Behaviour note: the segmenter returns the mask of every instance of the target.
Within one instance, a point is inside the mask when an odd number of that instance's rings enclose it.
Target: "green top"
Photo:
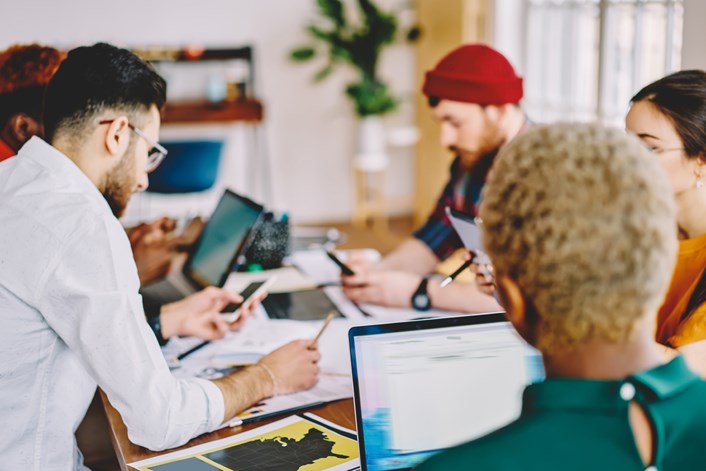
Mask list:
[[[667,364],[633,375],[622,381],[607,381],[576,379],[551,379],[527,387],[524,392],[522,414],[516,421],[483,437],[447,450],[434,456],[419,466],[416,471],[456,470],[581,470],[689,470],[706,468],[706,383],[689,370],[679,355]],[[628,403],[633,399],[642,405],[655,428],[654,442],[655,452],[652,467],[644,465],[638,453],[628,419]]]

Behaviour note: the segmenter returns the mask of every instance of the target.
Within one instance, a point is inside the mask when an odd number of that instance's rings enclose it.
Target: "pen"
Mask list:
[[[320,329],[318,333],[312,341],[307,348],[310,349],[316,349],[317,343],[322,334],[334,316],[334,312],[332,310],[328,315]]]
[[[207,340],[203,342],[198,344],[190,349],[178,355],[176,359],[181,360],[200,349],[209,344],[210,342],[211,341]]]
[[[329,258],[335,263],[336,263],[344,274],[348,276],[352,276],[356,273],[348,266],[344,263],[332,252],[327,250],[326,253]]]
[[[453,281],[456,277],[473,263],[475,259],[471,259],[466,261],[455,271],[449,276],[443,280],[440,284],[440,288],[444,288]]]

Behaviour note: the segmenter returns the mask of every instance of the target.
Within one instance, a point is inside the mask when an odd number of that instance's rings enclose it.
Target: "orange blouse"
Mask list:
[[[680,241],[677,262],[669,290],[666,295],[665,300],[658,314],[657,341],[676,348],[687,344],[706,339],[706,303],[699,306],[687,319],[683,320],[684,311],[706,266],[706,234],[694,238]]]

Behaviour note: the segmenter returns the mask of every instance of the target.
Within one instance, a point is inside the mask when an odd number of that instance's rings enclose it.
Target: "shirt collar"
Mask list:
[[[678,356],[670,362],[631,376],[623,380],[592,380],[573,378],[555,378],[531,385],[525,389],[523,400],[523,415],[549,410],[580,410],[592,413],[614,414],[626,409],[629,401],[634,397],[628,393],[632,390],[635,399],[639,401],[643,398],[648,401],[666,398],[677,394],[700,380],[697,376],[689,370],[681,356]],[[625,386],[627,382],[633,387],[627,386],[627,396]]]
[[[33,162],[47,169],[54,176],[61,181],[64,186],[69,188],[73,191],[77,191],[90,196],[101,202],[105,209],[112,213],[107,202],[96,186],[80,168],[68,157],[63,153],[39,137],[33,136],[18,152],[18,156]]]

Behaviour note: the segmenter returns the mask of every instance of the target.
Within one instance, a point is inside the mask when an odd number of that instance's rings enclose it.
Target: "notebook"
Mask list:
[[[143,288],[140,293],[150,301],[161,304],[177,301],[208,286],[223,286],[232,270],[237,269],[250,242],[256,226],[261,220],[263,213],[263,206],[226,188],[213,213],[205,225],[199,238],[190,251],[182,270]]]
[[[348,331],[354,388],[354,398],[362,470],[376,471],[403,470],[409,469],[442,450],[482,436],[519,417],[523,387],[544,377],[540,353],[527,345],[500,313],[427,319],[388,324],[357,326]]]

